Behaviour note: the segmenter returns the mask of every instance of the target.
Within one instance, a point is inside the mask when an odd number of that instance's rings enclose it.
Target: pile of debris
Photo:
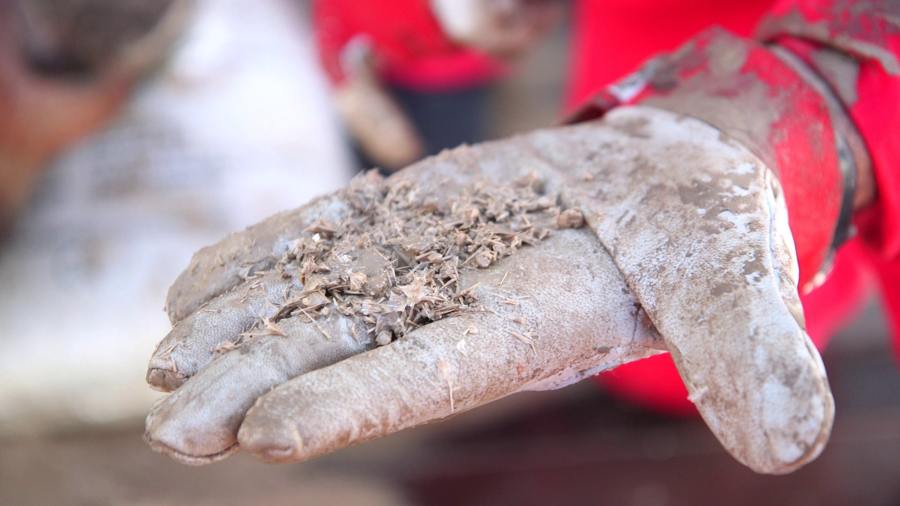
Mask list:
[[[533,176],[504,186],[480,181],[453,192],[452,196],[421,192],[415,184],[404,180],[383,179],[373,172],[354,180],[342,193],[342,200],[350,206],[350,213],[339,223],[317,222],[294,241],[278,267],[285,275],[298,276],[303,286],[302,293],[282,306],[271,322],[292,316],[304,316],[314,323],[317,317],[330,315],[332,311],[363,320],[379,345],[384,345],[425,324],[455,315],[474,307],[473,286],[461,288],[460,272],[466,269],[485,269],[523,247],[535,244],[546,238],[553,228],[579,228],[585,223],[581,212],[575,209],[561,210],[556,197],[542,194],[541,182]]]

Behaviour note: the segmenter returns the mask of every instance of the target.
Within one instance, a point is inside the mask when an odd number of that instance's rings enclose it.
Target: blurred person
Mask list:
[[[56,1],[26,0],[2,3],[10,30],[0,29],[4,65],[0,83],[0,188],[12,191],[11,177],[27,179],[31,190],[19,185],[16,198],[0,198],[17,212],[0,247],[0,418],[0,434],[131,420],[144,411],[157,396],[145,389],[141,376],[133,373],[168,322],[158,307],[168,281],[194,250],[229,231],[343,185],[350,177],[350,158],[342,143],[335,114],[328,105],[325,82],[315,63],[311,34],[300,12],[289,1],[221,0],[176,1],[162,14],[166,2],[87,0]]]
[[[361,169],[379,165],[391,172],[425,155],[432,155],[444,149],[485,139],[486,113],[489,86],[505,73],[508,62],[529,49],[559,17],[561,4],[558,0],[391,0],[383,2],[360,2],[344,0],[315,0],[311,5],[321,63],[333,87],[335,100],[345,125],[356,143]]]
[[[496,183],[533,165],[583,213],[601,246],[582,256],[577,241],[537,248],[572,266],[570,273],[545,259],[520,260],[518,271],[531,282],[506,289],[524,298],[539,297],[548,306],[566,297],[565,289],[591,289],[588,277],[573,281],[566,276],[609,254],[636,297],[631,343],[609,336],[613,345],[590,347],[579,330],[592,317],[606,323],[616,288],[586,296],[597,304],[562,321],[545,307],[535,308],[543,334],[555,337],[546,350],[503,329],[518,316],[515,309],[497,309],[476,354],[467,353],[459,324],[436,322],[403,341],[332,343],[320,350],[307,351],[326,332],[291,312],[272,308],[272,320],[262,319],[269,337],[221,354],[210,349],[233,338],[224,331],[214,336],[195,329],[250,321],[246,308],[232,300],[233,293],[274,290],[283,282],[261,277],[278,258],[288,237],[296,237],[307,226],[327,236],[335,231],[316,221],[328,217],[327,200],[269,220],[198,253],[170,291],[167,305],[174,327],[150,361],[148,382],[173,394],[147,417],[147,438],[154,447],[186,462],[203,463],[221,459],[241,447],[268,461],[296,461],[447,416],[521,390],[558,387],[597,371],[634,361],[608,376],[608,385],[621,395],[668,412],[693,412],[695,406],[732,455],[759,472],[788,473],[816,456],[828,438],[833,407],[817,350],[855,308],[873,280],[879,284],[895,335],[900,318],[900,214],[896,126],[900,121],[900,36],[895,25],[900,6],[895,0],[852,3],[823,0],[746,1],[740,3],[582,0],[577,6],[571,108],[577,125],[457,150],[417,164],[386,183],[388,193],[406,184],[440,200],[441,169],[459,171],[444,177],[464,180],[481,175]],[[765,194],[736,184],[748,174],[766,179],[757,162],[740,164],[723,155],[732,148],[748,150],[780,181]],[[261,276],[251,285],[233,274],[239,266],[214,262],[223,255],[253,260]],[[647,353],[643,329],[656,324],[670,354],[640,361]],[[415,44],[417,31],[394,31],[398,44],[427,62],[431,47]],[[419,1],[418,6],[370,22],[402,27],[402,14],[421,15],[434,5]],[[689,182],[691,171],[660,172],[666,164],[690,162],[701,172],[718,168]],[[790,288],[771,299],[759,294],[742,298],[762,275],[766,292]],[[701,226],[708,213],[730,223],[727,233]],[[474,276],[495,289],[501,276],[485,261],[486,273]],[[430,20],[452,41],[441,9],[432,9]],[[767,332],[770,317],[793,328],[786,334]],[[745,203],[770,221],[744,220]],[[532,356],[516,354],[515,342],[532,344]],[[648,57],[654,57],[634,74],[618,80]],[[769,246],[751,252],[740,247],[757,243]],[[291,327],[272,327],[282,316]],[[222,313],[201,314],[206,304]],[[589,171],[603,166],[601,180]],[[788,333],[804,339],[782,341]],[[467,51],[458,40],[451,47]]]

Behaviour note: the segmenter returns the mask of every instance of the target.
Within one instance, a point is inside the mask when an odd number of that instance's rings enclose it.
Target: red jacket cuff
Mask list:
[[[858,213],[855,221],[862,240],[884,259],[900,261],[900,137],[897,132],[900,125],[900,30],[892,20],[900,16],[900,3],[885,0],[868,2],[864,10],[854,3],[831,0],[779,0],[759,29],[759,36],[764,40],[789,37],[813,42],[817,47],[828,47],[844,54],[851,63],[840,77],[818,69],[821,76],[831,82],[836,93],[840,95],[866,146],[871,159],[878,192],[876,202],[869,208]],[[801,56],[814,68],[822,66],[814,49]]]

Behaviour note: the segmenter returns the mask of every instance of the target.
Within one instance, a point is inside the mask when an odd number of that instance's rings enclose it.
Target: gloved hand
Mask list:
[[[457,149],[423,161],[383,181],[364,179],[295,211],[280,214],[198,252],[170,290],[166,307],[174,326],[152,356],[147,375],[150,385],[173,393],[159,402],[147,418],[146,438],[152,447],[184,462],[198,464],[220,460],[240,448],[271,462],[302,460],[468,410],[516,392],[560,387],[616,365],[665,351],[671,353],[706,423],[730,453],[757,472],[785,473],[815,458],[828,439],[834,407],[821,360],[805,334],[797,290],[797,265],[782,188],[774,172],[740,143],[704,122],[653,107],[637,106],[617,108],[598,121],[534,132],[519,137]],[[424,273],[438,274],[440,283],[429,283]]]

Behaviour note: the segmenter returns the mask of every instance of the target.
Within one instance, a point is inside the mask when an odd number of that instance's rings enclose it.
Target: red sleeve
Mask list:
[[[345,79],[344,69],[341,63],[341,55],[346,44],[352,39],[354,32],[350,19],[343,15],[344,2],[324,0],[313,0],[311,7],[311,16],[320,64],[327,77],[334,83],[339,83]]]
[[[878,250],[884,259],[900,261],[900,30],[896,22],[900,15],[900,0],[870,0],[855,2],[832,0],[780,0],[760,27],[760,36],[766,39],[793,38],[808,41],[816,45],[835,48],[856,61],[850,71],[855,73],[855,88],[841,94],[847,108],[863,138],[873,163],[878,187],[878,200],[872,208],[860,214],[857,221],[862,239],[870,246]],[[813,68],[817,67],[816,56],[814,50],[801,55]],[[835,80],[826,72],[819,72],[827,80]],[[836,84],[834,88],[840,93],[843,86]]]
[[[872,161],[878,194],[874,205],[857,213],[855,224],[859,232],[858,240],[865,246],[865,252],[860,251],[859,259],[867,258],[881,289],[885,310],[892,327],[896,345],[895,349],[900,359],[900,24],[900,0],[868,0],[856,2],[833,0],[779,0],[760,29],[761,37],[771,40],[794,39],[806,44],[790,46],[814,68],[823,64],[816,61],[816,47],[831,47],[847,55],[855,64],[845,68],[853,85],[848,88],[841,80],[848,81],[848,76],[836,76],[820,71],[820,75],[838,92],[863,139]]]
[[[448,39],[433,14],[427,0],[382,0],[378,1],[340,0],[314,0],[312,4],[312,17],[319,55],[324,70],[333,83],[339,84],[345,77],[341,59],[348,44],[355,40],[368,45],[374,54],[379,73],[387,80],[421,89],[438,89],[462,86],[490,79],[502,72],[502,66],[487,55],[461,46]]]

